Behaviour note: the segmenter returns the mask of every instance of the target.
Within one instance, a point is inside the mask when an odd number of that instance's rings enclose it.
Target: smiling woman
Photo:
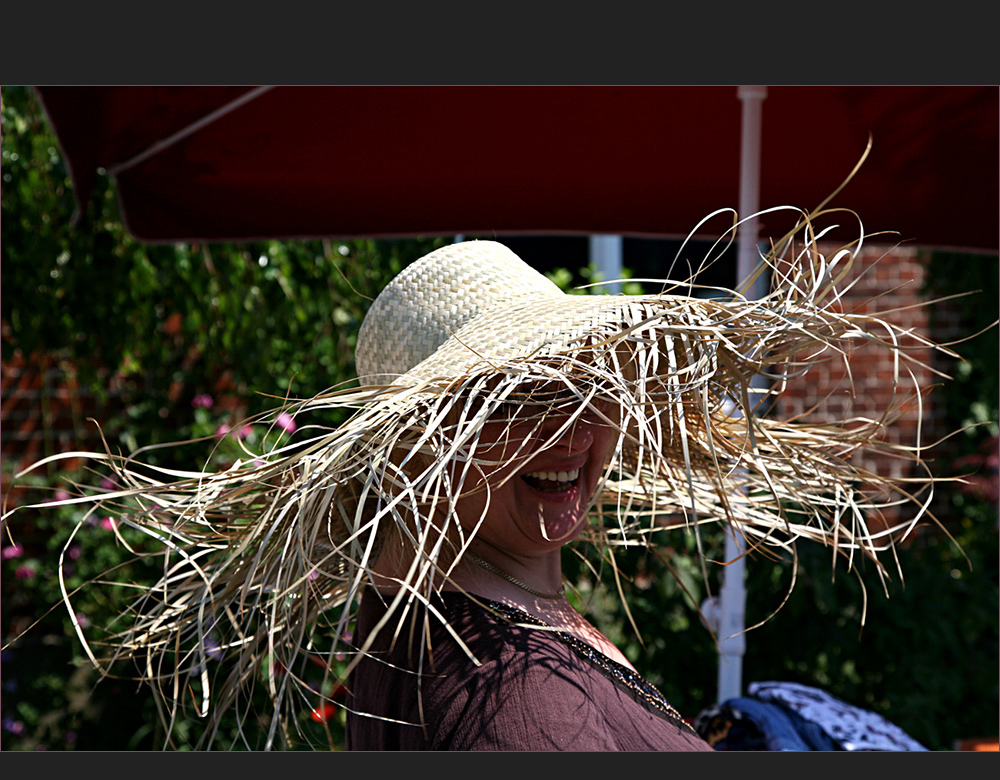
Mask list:
[[[618,648],[569,605],[562,582],[561,549],[582,532],[590,509],[598,494],[622,432],[608,415],[610,403],[593,401],[572,412],[565,402],[549,407],[533,403],[511,413],[493,414],[482,427],[481,446],[476,450],[477,480],[455,501],[454,510],[470,541],[433,600],[433,608],[444,620],[423,622],[431,628],[425,669],[412,643],[378,636],[349,679],[348,747],[360,750],[413,749],[566,750],[704,750],[708,747],[650,684],[641,678]],[[412,554],[403,561],[397,556],[383,556],[375,566],[377,587],[362,599],[357,638],[363,645],[387,617],[387,605],[400,592]]]
[[[881,447],[886,417],[815,426],[757,415],[782,390],[780,380],[758,397],[750,389],[756,375],[804,374],[825,360],[846,360],[853,342],[874,344],[906,358],[930,346],[866,313],[841,312],[836,283],[862,238],[829,258],[818,251],[809,215],[802,215],[803,244],[780,241],[769,259],[780,283],[761,300],[673,294],[597,296],[567,295],[505,247],[492,241],[463,242],[438,249],[405,268],[372,302],[357,338],[358,383],[275,409],[265,421],[297,434],[294,443],[249,457],[224,471],[188,474],[143,468],[134,457],[94,456],[111,466],[120,490],[74,499],[114,507],[122,521],[163,544],[163,576],[126,609],[131,623],[112,643],[118,656],[134,657],[171,714],[193,701],[208,724],[201,745],[211,746],[220,719],[261,676],[274,706],[266,748],[307,738],[299,714],[305,701],[320,713],[327,704],[347,707],[347,745],[353,749],[612,750],[704,750],[708,748],[671,705],[568,600],[560,552],[574,541],[593,545],[608,555],[622,546],[654,545],[664,533],[694,533],[706,522],[724,523],[754,546],[790,547],[804,537],[875,564],[892,535],[868,532],[866,517],[900,502],[889,480],[857,470],[852,454]],[[218,685],[208,670],[208,659],[222,654],[232,672]],[[331,410],[352,414],[332,430],[315,421]],[[909,481],[905,497],[918,500],[921,485]],[[891,450],[896,457],[917,457],[920,450]],[[326,670],[320,685],[310,676],[317,666]],[[896,402],[906,402],[902,371]]]

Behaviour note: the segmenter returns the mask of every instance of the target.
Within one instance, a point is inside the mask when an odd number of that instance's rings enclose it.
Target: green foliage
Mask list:
[[[937,534],[927,533],[898,553],[901,573],[884,594],[872,572],[863,572],[868,597],[862,592],[862,579],[840,571],[834,579],[829,570],[829,557],[822,551],[802,546],[802,575],[788,604],[773,620],[749,634],[746,667],[755,680],[782,679],[818,685],[855,704],[880,713],[931,749],[950,749],[957,738],[993,735],[997,723],[997,659],[998,655],[997,538],[995,509],[992,523],[969,519],[958,541],[973,560],[969,568],[957,547]],[[753,560],[748,579],[749,594],[769,593],[768,581],[788,583],[791,571],[788,562],[772,565]],[[750,604],[750,619],[762,617],[763,605],[756,599]]]
[[[154,561],[128,552],[129,547],[141,554],[145,548],[138,533],[108,516],[90,516],[78,505],[64,505],[36,513],[29,523],[19,523],[10,530],[17,542],[4,540],[2,574],[4,631],[3,676],[5,691],[3,703],[3,748],[16,750],[89,748],[107,744],[110,734],[124,748],[152,748],[149,731],[156,718],[149,696],[135,697],[135,684],[114,678],[98,685],[98,675],[84,657],[73,626],[61,602],[63,585],[72,598],[73,615],[90,642],[112,628],[114,621],[129,596],[128,582],[149,580],[156,574]],[[20,498],[25,503],[65,498],[68,494],[53,493],[45,479],[24,479]],[[104,654],[98,642],[94,652]],[[24,636],[8,645],[14,637]]]
[[[2,96],[2,346],[4,361],[19,353],[28,361],[48,355],[73,368],[80,382],[119,413],[99,422],[111,448],[128,452],[160,443],[193,440],[187,447],[146,450],[145,460],[174,468],[222,467],[287,435],[281,424],[245,426],[240,421],[276,406],[283,397],[307,397],[352,379],[355,336],[370,300],[407,264],[445,240],[263,242],[240,244],[148,246],[132,240],[121,225],[111,180],[99,176],[93,196],[74,223],[75,204],[67,168],[31,89],[4,86]],[[81,527],[71,546],[69,589],[87,583],[73,603],[96,640],[113,624],[129,593],[126,587],[92,583],[107,571],[115,582],[151,582],[157,579],[159,560],[123,527],[120,534],[143,554],[137,559],[102,518],[86,518],[73,505],[41,512],[21,511],[4,529],[3,598],[4,749],[148,749],[163,746],[165,738],[148,691],[134,682],[135,669],[117,667],[102,681],[90,667],[60,601],[56,561],[73,528]],[[39,475],[5,498],[9,506],[48,498],[74,481],[92,485],[100,476],[65,472]],[[316,736],[328,725],[336,743],[343,728],[342,712],[318,723],[304,706],[301,726]],[[171,736],[171,745],[188,746],[199,731],[197,715],[185,714]],[[253,746],[258,746],[267,726],[252,720],[246,730]],[[219,744],[235,739],[235,722],[224,726]]]
[[[155,582],[166,564],[163,548],[118,517],[92,515],[80,504],[61,504],[32,514],[30,521],[16,524],[17,543],[3,545],[2,575],[5,629],[3,663],[4,685],[2,747],[6,750],[64,749],[126,749],[157,750],[168,744],[175,749],[190,749],[201,736],[200,719],[192,703],[182,704],[184,710],[168,737],[148,688],[139,682],[138,668],[126,661],[112,662],[108,657],[115,635],[126,627],[120,615],[126,605],[136,604],[136,584]],[[303,734],[292,739],[342,745],[345,719],[342,708],[323,706],[328,698],[339,699],[321,665],[306,662],[296,674],[316,687],[314,701],[302,702],[296,721]],[[268,731],[264,668],[249,695],[249,713],[241,725],[232,713],[223,720],[214,746],[218,748],[262,748]],[[22,480],[22,500],[26,504],[67,498],[44,477]],[[209,674],[217,683],[225,678],[231,663],[225,652],[208,642]],[[83,653],[74,621],[96,657],[108,673],[103,679]],[[333,676],[343,671],[347,658],[341,658]],[[63,587],[72,607],[61,604]]]
[[[939,391],[945,395],[949,422],[957,428],[965,429],[966,451],[974,451],[985,438],[1000,435],[1000,372],[996,369],[1000,350],[1000,330],[996,326],[1000,301],[1000,265],[996,256],[970,256],[941,252],[933,255],[928,266],[924,293],[930,297],[941,298],[957,295],[962,296],[952,303],[933,306],[930,313],[932,324],[939,324],[948,311],[956,308],[961,312],[962,332],[971,338],[956,346],[962,358],[946,366],[951,379]]]
[[[564,292],[575,295],[602,294],[607,290],[601,283],[601,276],[595,265],[591,264],[575,271],[562,267],[558,267],[547,273],[547,277]],[[641,283],[633,281],[624,281],[621,285],[620,292],[627,295],[636,295],[645,293]],[[631,273],[629,269],[622,269],[622,278],[626,280],[630,279]]]

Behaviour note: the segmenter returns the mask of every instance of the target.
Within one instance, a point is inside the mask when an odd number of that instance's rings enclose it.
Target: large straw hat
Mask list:
[[[497,364],[563,356],[610,339],[621,338],[629,326],[641,327],[644,320],[661,317],[669,308],[674,326],[690,325],[692,342],[697,340],[693,319],[684,308],[687,297],[657,296],[654,303],[647,299],[622,296],[580,296],[563,293],[555,284],[501,244],[491,241],[472,241],[442,247],[409,266],[386,287],[371,306],[359,333],[356,362],[361,383],[397,380],[410,385],[426,380],[446,382],[497,360]]]
[[[900,495],[891,479],[859,470],[855,456],[864,450],[891,449],[880,435],[912,394],[903,392],[908,352],[932,346],[872,315],[840,311],[837,289],[862,239],[828,256],[821,254],[807,217],[797,241],[782,240],[766,259],[775,281],[771,293],[751,301],[732,291],[702,295],[688,284],[665,284],[662,294],[623,296],[566,294],[498,242],[474,241],[443,247],[409,266],[373,302],[358,336],[358,387],[336,389],[282,409],[307,422],[328,409],[351,411],[349,421],[332,429],[303,424],[304,438],[288,448],[262,453],[221,473],[170,474],[157,481],[125,459],[102,455],[124,487],[103,500],[135,503],[125,520],[166,543],[164,579],[148,591],[156,597],[136,605],[134,623],[118,640],[119,653],[144,659],[145,672],[158,686],[199,692],[201,709],[217,714],[238,699],[241,685],[268,653],[290,669],[303,648],[333,657],[337,635],[346,629],[377,557],[387,544],[408,544],[414,558],[400,590],[402,600],[429,599],[475,532],[457,522],[450,499],[467,489],[463,476],[491,469],[478,455],[484,423],[499,410],[530,400],[534,410],[555,399],[575,415],[596,398],[614,404],[618,443],[595,502],[586,539],[605,547],[651,543],[678,523],[693,533],[706,522],[723,522],[753,546],[788,546],[803,538],[827,544],[849,557],[873,558],[899,534],[871,521],[883,508],[920,495],[914,483]],[[819,425],[773,419],[761,411],[773,408],[787,377],[805,375],[823,360],[847,360],[853,344],[872,344],[900,355],[899,397],[882,417]],[[217,692],[203,675],[207,631],[219,637],[235,662],[233,676]],[[278,715],[291,705],[294,674],[268,680]],[[903,532],[919,520],[929,499],[923,496]],[[894,456],[915,458],[919,450],[894,449]]]

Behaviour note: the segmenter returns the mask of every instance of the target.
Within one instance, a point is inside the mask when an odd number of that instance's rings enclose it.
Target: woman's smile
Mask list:
[[[563,493],[575,488],[581,472],[578,467],[570,470],[552,471],[540,471],[524,474],[521,478],[534,488],[547,493]]]

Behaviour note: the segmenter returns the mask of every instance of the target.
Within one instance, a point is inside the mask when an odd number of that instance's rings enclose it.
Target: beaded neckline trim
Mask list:
[[[654,686],[637,673],[608,657],[585,642],[566,632],[556,629],[552,633],[578,656],[592,665],[618,685],[625,688],[648,707],[693,732],[697,733]],[[518,608],[497,602],[487,601],[486,606],[501,617],[510,622],[528,623],[540,627],[551,628],[545,622]]]

